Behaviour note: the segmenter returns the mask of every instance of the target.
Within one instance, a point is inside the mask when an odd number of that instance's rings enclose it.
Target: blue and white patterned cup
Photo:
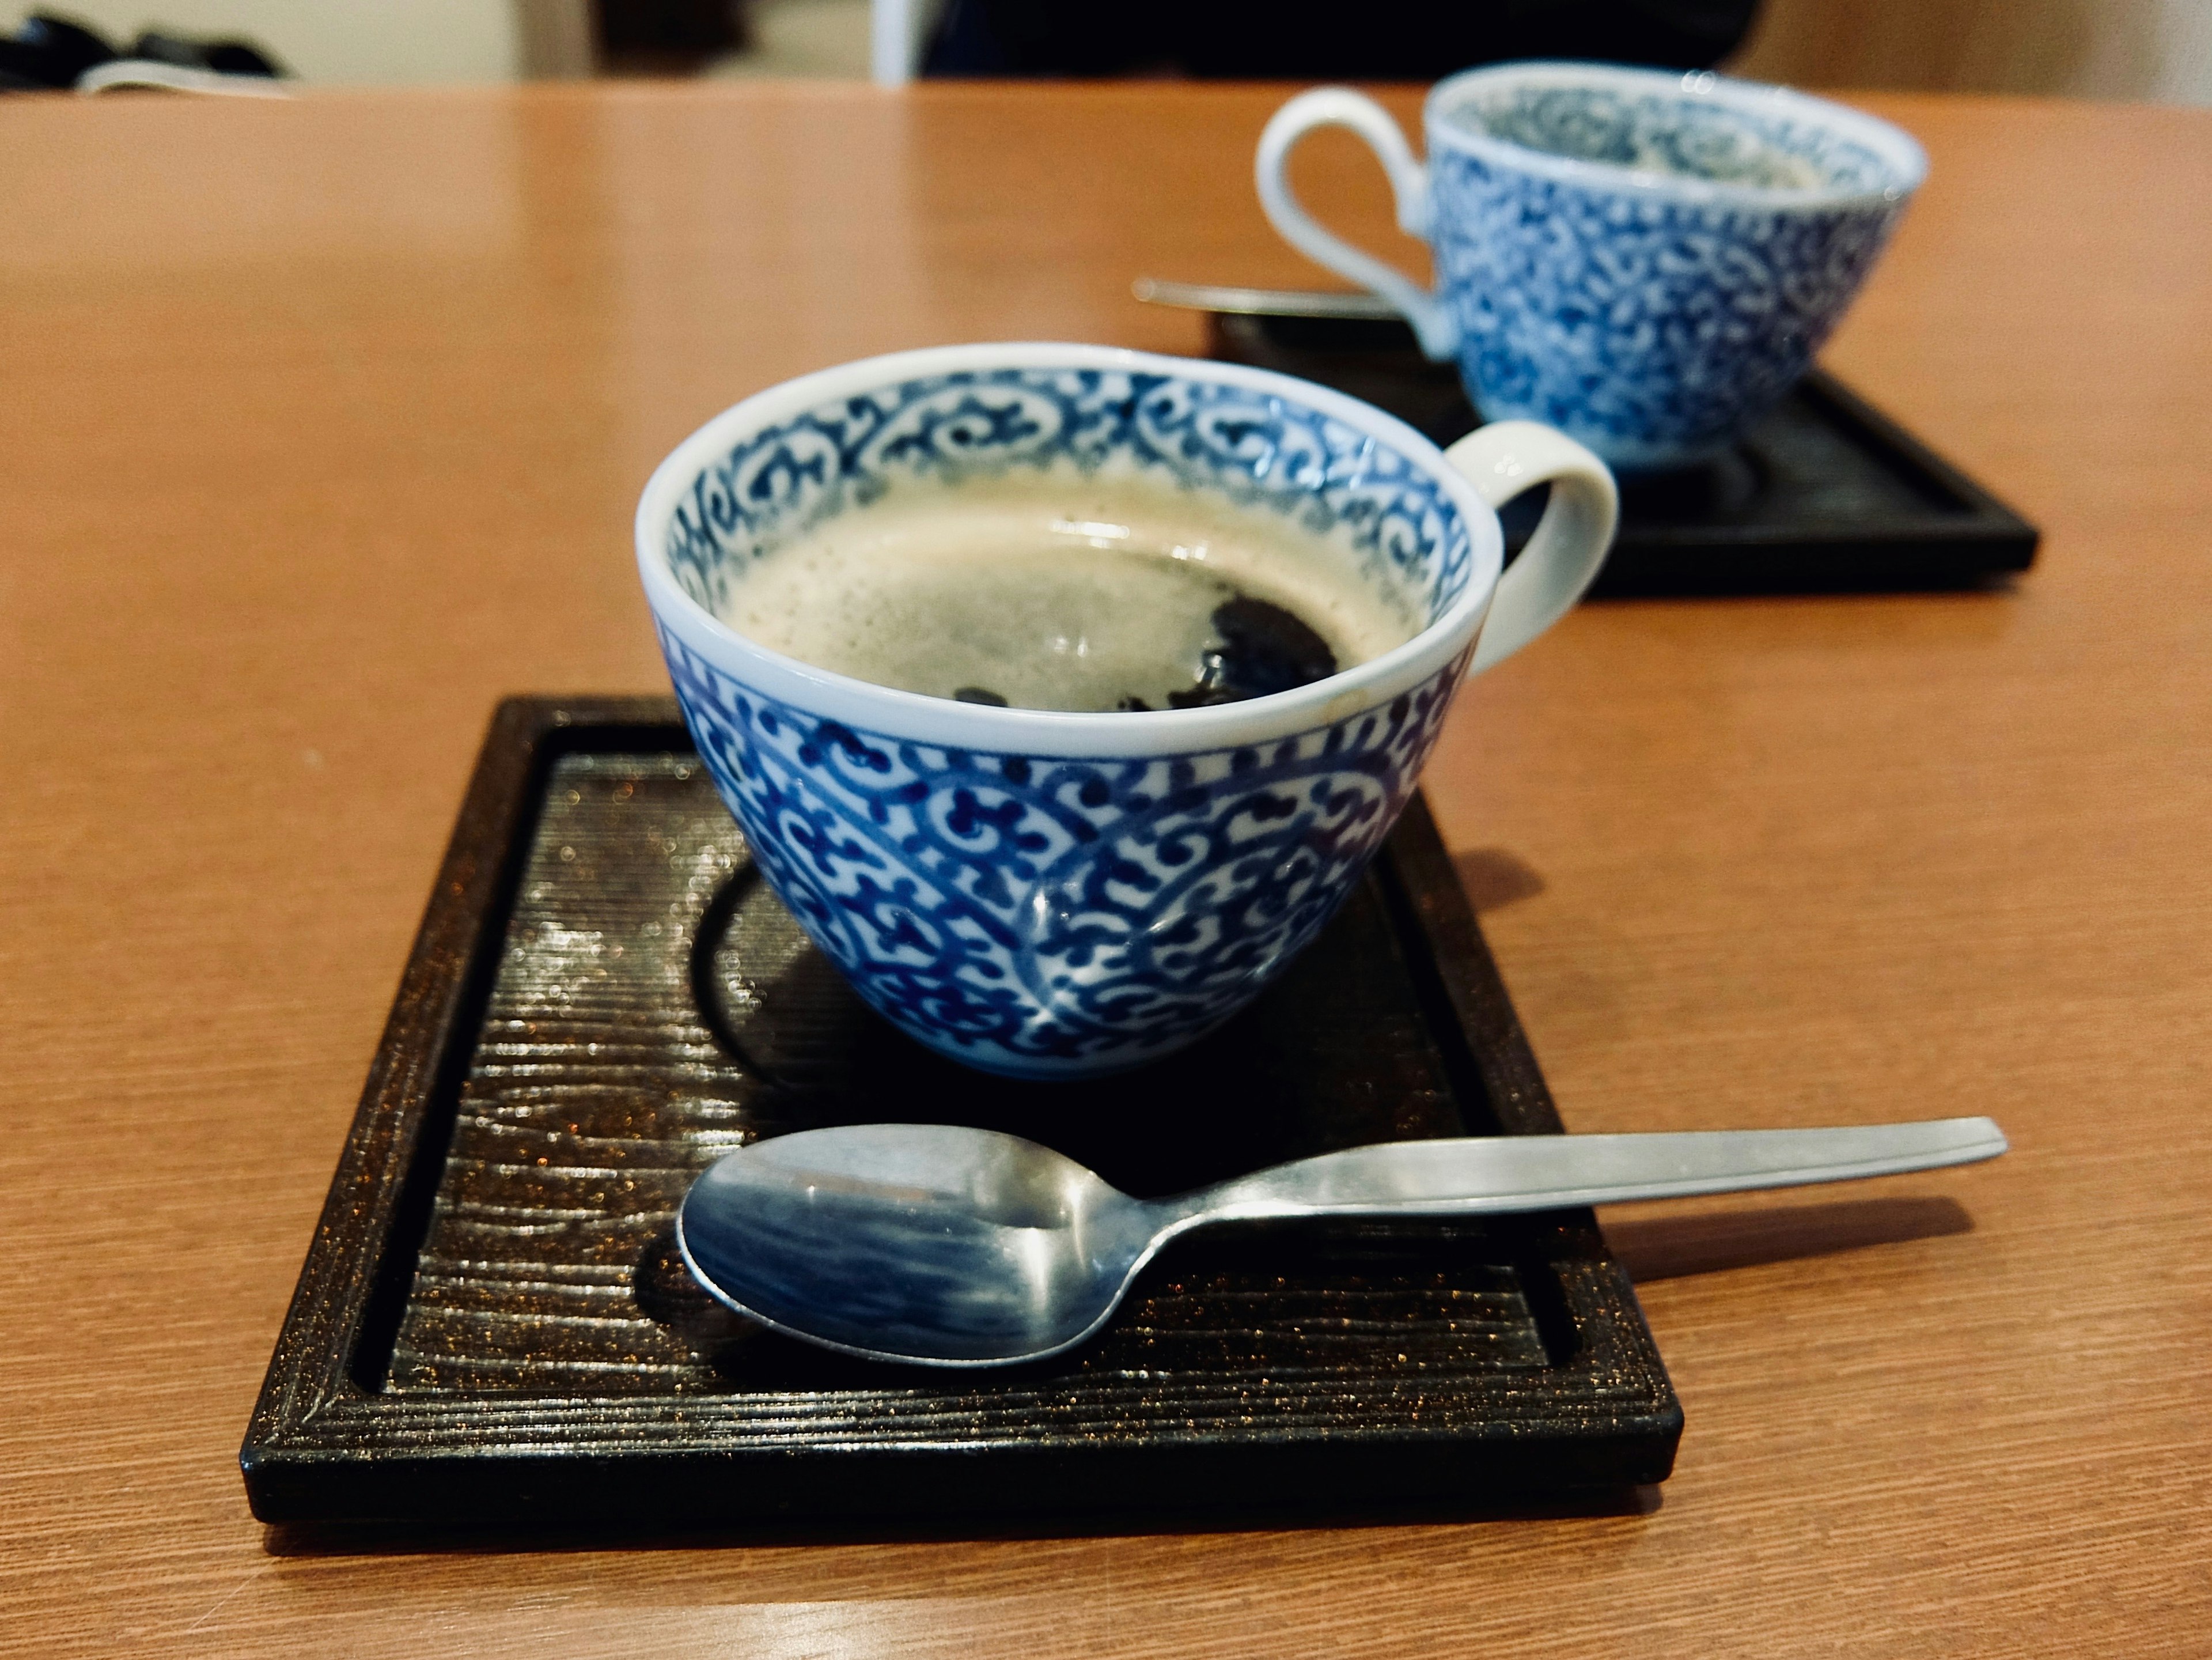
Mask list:
[[[1285,104],[1264,131],[1255,166],[1261,204],[1280,234],[1306,255],[1387,300],[1406,316],[1430,358],[1457,362],[1471,399],[1487,419],[1524,418],[1555,425],[1623,471],[1648,471],[1688,465],[1724,448],[1796,382],[1853,298],[1927,169],[1923,152],[1906,133],[1870,116],[1784,88],[1717,76],[1561,63],[1520,63],[1476,70],[1439,82],[1425,103],[1426,165],[1414,160],[1395,120],[1370,100],[1344,88],[1319,88]],[[1299,137],[1321,125],[1348,126],[1374,149],[1392,182],[1401,228],[1431,244],[1438,285],[1433,292],[1316,224],[1289,190],[1284,167]]]
[[[690,732],[766,879],[868,1003],[915,1038],[963,1062],[1010,1074],[1071,1078],[1131,1067],[1191,1042],[1247,1003],[1310,940],[1347,893],[1409,797],[1459,679],[1526,644],[1571,606],[1600,564],[1615,521],[1614,485],[1603,465],[1571,441],[1528,423],[1491,426],[1445,453],[1382,411],[1311,384],[1256,369],[1082,345],[1000,344],[922,350],[846,365],[772,388],[718,416],[677,448],[647,483],[636,515],[636,553],[666,661]],[[924,492],[979,488],[1013,471],[1063,475],[1092,502],[1118,478],[1223,499],[1340,539],[1351,557],[1425,599],[1428,626],[1386,655],[1303,687],[1241,702],[1157,712],[1068,714],[953,702],[882,687],[808,666],[756,644],[718,620],[723,596],[747,563],[836,515],[892,514]],[[1554,489],[1536,536],[1504,577],[1496,505],[1547,479]]]

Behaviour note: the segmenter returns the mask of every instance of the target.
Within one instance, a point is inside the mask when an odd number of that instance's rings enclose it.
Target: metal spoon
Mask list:
[[[1142,277],[1132,283],[1133,296],[1141,302],[1180,309],[1206,311],[1227,314],[1347,319],[1397,319],[1402,313],[1381,296],[1364,292],[1266,289],[1228,285],[1202,284]]]
[[[951,1366],[1005,1365],[1044,1358],[1077,1344],[1104,1325],[1137,1273],[1168,1240],[1194,1227],[1237,1219],[1319,1216],[1479,1215],[1825,1183],[1979,1161],[2002,1153],[2008,1143],[1991,1119],[1974,1117],[1861,1128],[1416,1140],[1363,1146],[1286,1164],[1174,1198],[1138,1201],[1052,1149],[1010,1135],[962,1127],[887,1124],[831,1128],[770,1139],[726,1156],[695,1182],[678,1213],[678,1242],[690,1269],[715,1298],[753,1319],[822,1346],[866,1357]]]

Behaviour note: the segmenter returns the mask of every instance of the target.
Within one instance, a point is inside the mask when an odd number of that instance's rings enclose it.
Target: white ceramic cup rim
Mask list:
[[[651,611],[683,645],[762,695],[861,730],[939,746],[1068,758],[1185,754],[1263,743],[1334,724],[1411,690],[1443,668],[1476,636],[1503,569],[1503,537],[1495,514],[1435,445],[1410,427],[1370,405],[1323,387],[1261,368],[1093,345],[1028,342],[931,348],[860,360],[776,385],[718,414],[676,447],[646,483],[634,522],[637,557]],[[1272,393],[1366,433],[1431,474],[1463,519],[1469,536],[1469,573],[1461,593],[1413,639],[1382,655],[1302,687],[1237,702],[1182,710],[1096,713],[1045,711],[961,702],[885,687],[819,668],[766,648],[732,629],[685,592],[669,569],[665,541],[675,509],[702,473],[753,432],[836,400],[902,381],[950,373],[1005,368],[1076,368],[1164,374]]]
[[[1863,112],[1783,87],[1700,71],[1680,72],[1573,62],[1530,61],[1493,65],[1462,72],[1437,83],[1424,103],[1425,130],[1431,156],[1439,148],[1479,155],[1503,167],[1597,190],[1677,201],[1808,212],[1897,203],[1913,194],[1925,177],[1929,162],[1920,144],[1901,129]],[[1892,179],[1871,187],[1765,185],[1664,175],[1534,149],[1455,123],[1452,113],[1480,92],[1510,86],[1601,88],[1711,104],[1756,115],[1778,114],[1841,135],[1874,152],[1893,173]]]

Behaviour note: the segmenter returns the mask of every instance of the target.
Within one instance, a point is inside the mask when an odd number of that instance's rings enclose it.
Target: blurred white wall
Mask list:
[[[591,63],[589,0],[46,0],[46,9],[87,23],[123,47],[147,27],[200,37],[240,37],[263,46],[305,82],[328,84],[426,84],[486,82],[589,74]]]
[[[871,73],[874,20],[884,9],[869,0],[749,0],[749,39],[744,49],[710,62],[702,72],[710,79],[809,78],[867,79]],[[910,75],[912,64],[903,58],[898,61],[902,80]]]
[[[2055,94],[2100,99],[2212,106],[2212,0],[1765,0],[1753,33],[1726,69],[1753,78],[1811,87]]]

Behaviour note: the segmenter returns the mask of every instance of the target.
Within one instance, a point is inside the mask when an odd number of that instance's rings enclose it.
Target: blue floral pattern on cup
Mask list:
[[[1623,465],[1667,464],[1720,448],[1798,380],[1877,259],[1905,204],[1875,192],[1828,207],[1805,208],[1732,198],[1698,200],[1565,179],[1500,159],[1494,147],[1477,152],[1444,148],[1431,160],[1433,246],[1443,292],[1459,325],[1461,373],[1486,418],[1528,418],[1553,424]],[[1747,145],[1743,126],[1717,110],[1687,106],[1701,120],[1684,130],[1680,106],[1621,99],[1595,88],[1549,90],[1539,121],[1523,113],[1504,130],[1645,161],[1668,156],[1756,181],[1792,156],[1824,180],[1872,171],[1872,157],[1820,130],[1772,122]]]
[[[931,728],[962,706],[866,689],[909,721],[904,732],[798,706],[686,642],[660,607],[659,639],[687,723],[765,879],[871,1006],[921,1042],[980,1067],[1017,1073],[1072,1075],[1135,1064],[1188,1043],[1246,1004],[1332,915],[1403,808],[1472,654],[1471,642],[1401,693],[1257,742],[1167,752],[1149,740],[1102,757],[937,742]],[[1123,469],[1278,513],[1342,539],[1358,562],[1383,563],[1442,617],[1474,580],[1470,524],[1439,468],[1358,425],[1277,391],[1199,374],[1010,366],[899,378],[751,425],[691,471],[656,532],[666,570],[690,602],[715,613],[745,564],[836,514],[867,510],[909,480],[961,487],[1013,468],[1064,468],[1091,478]],[[1165,714],[1079,718],[1134,722],[1149,738],[1187,717]]]
[[[1179,1045],[1235,1012],[1327,922],[1398,816],[1434,743],[1467,654],[1412,692],[1325,728],[1267,744],[1165,757],[1095,759],[957,750],[848,726],[768,698],[723,673],[663,628],[662,645],[690,729],[766,879],[872,1006],[922,1042],[992,1071],[1042,1073],[1134,1063]]]
[[[1540,154],[1630,170],[1647,179],[1671,178],[1774,190],[1822,189],[1875,193],[1894,179],[1893,169],[1866,142],[1806,116],[1794,104],[1762,107],[1699,102],[1674,77],[1653,76],[1668,85],[1664,94],[1618,84],[1522,84],[1510,81],[1492,92],[1477,82],[1474,94],[1438,106],[1447,125]]]
[[[1592,64],[1520,63],[1475,70],[1439,83],[1426,102],[1427,164],[1415,160],[1392,118],[1371,100],[1344,88],[1319,88],[1292,100],[1268,123],[1256,162],[1261,199],[1276,228],[1309,256],[1382,296],[1406,316],[1431,357],[1457,362],[1470,396],[1486,419],[1531,418],[1569,434],[1616,466],[1647,471],[1689,464],[1723,449],[1800,377],[1872,268],[1926,167],[1911,138],[1873,117],[1779,88]],[[1430,241],[1437,275],[1433,293],[1318,224],[1290,192],[1285,166],[1301,135],[1322,124],[1346,125],[1369,142],[1391,178],[1402,228]]]
[[[904,477],[951,483],[1015,467],[1068,467],[1081,474],[1125,467],[1291,515],[1314,532],[1342,527],[1363,558],[1388,563],[1425,595],[1430,616],[1438,615],[1466,584],[1468,546],[1465,528],[1430,475],[1369,435],[1313,409],[1248,388],[1160,374],[1074,369],[1001,368],[918,377],[816,408],[750,435],[695,479],[666,530],[665,555],[684,592],[709,611],[720,611],[742,565],[848,508],[872,504]]]

